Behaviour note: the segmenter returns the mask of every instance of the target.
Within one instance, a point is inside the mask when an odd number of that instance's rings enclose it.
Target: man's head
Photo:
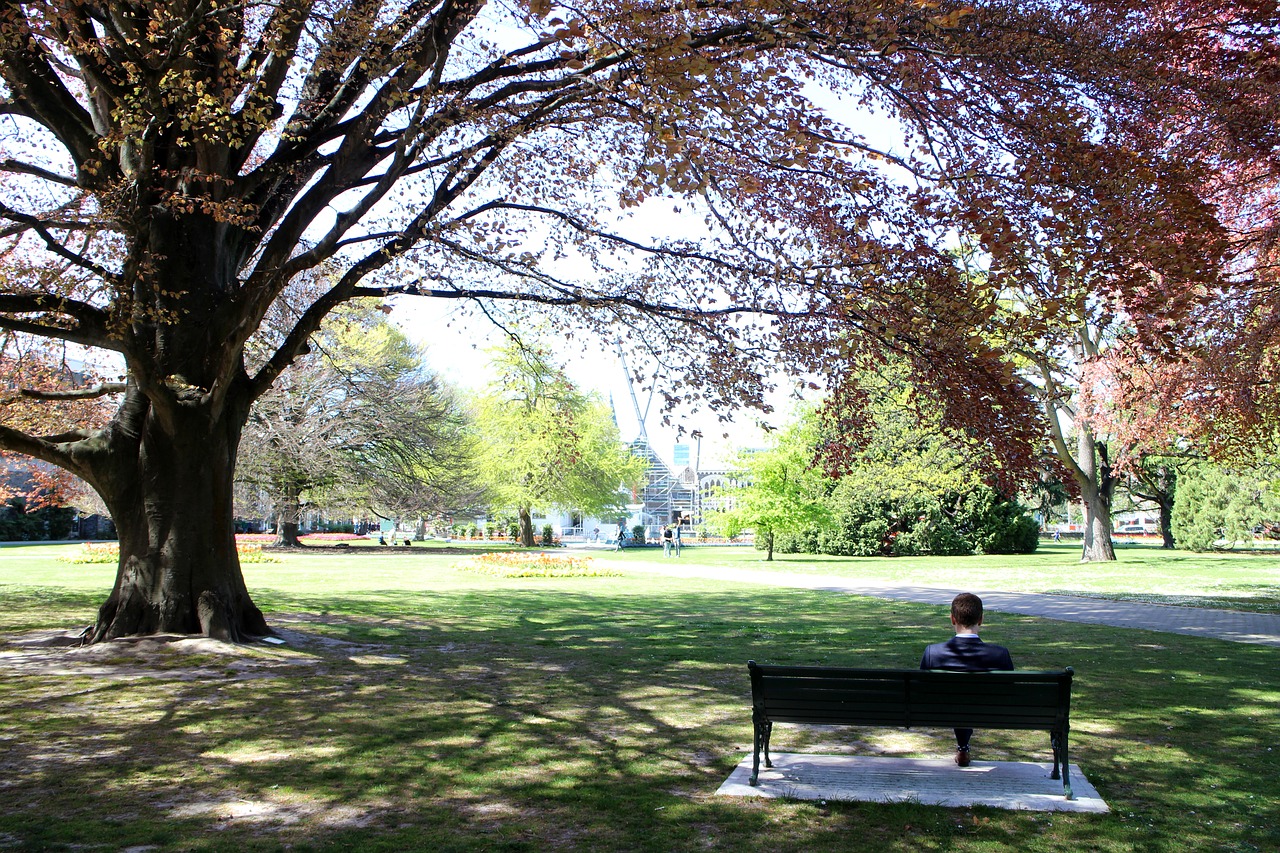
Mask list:
[[[954,625],[961,628],[975,629],[981,625],[983,620],[983,604],[979,597],[970,593],[961,593],[954,598],[951,607],[951,620]]]

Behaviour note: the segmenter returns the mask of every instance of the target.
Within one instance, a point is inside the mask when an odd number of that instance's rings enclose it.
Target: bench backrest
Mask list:
[[[832,667],[762,665],[749,660],[754,712],[773,722],[822,724],[1025,729],[1066,732],[1069,725],[1070,693],[1073,670],[1049,671],[954,672],[930,670],[863,669]]]

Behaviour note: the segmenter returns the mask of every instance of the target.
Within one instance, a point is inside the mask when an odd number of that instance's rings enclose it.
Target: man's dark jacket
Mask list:
[[[946,642],[933,644],[926,647],[921,663],[921,669],[934,669],[966,671],[1014,670],[1014,666],[1008,649],[999,645],[985,643],[976,636],[955,636]]]

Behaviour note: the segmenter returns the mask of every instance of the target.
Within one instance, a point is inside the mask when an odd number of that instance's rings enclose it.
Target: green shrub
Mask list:
[[[774,533],[774,552],[779,553],[805,553],[809,554],[820,553],[820,545],[821,529],[815,525],[800,531],[786,531]],[[757,550],[766,550],[766,543],[758,536],[755,546]]]
[[[64,539],[71,535],[75,512],[73,508],[47,506],[31,511],[27,510],[25,501],[21,498],[15,497],[8,500],[0,509],[0,541],[31,541]]]
[[[848,481],[839,485],[832,497],[835,522],[829,529],[814,533],[814,546],[819,552],[845,556],[876,556],[967,555],[976,552],[1000,554],[1033,552],[1038,544],[1038,527],[1018,503],[1003,498],[985,485],[961,494],[913,494],[890,500],[869,489],[866,483]],[[806,535],[780,535],[776,550],[800,549],[809,544]]]
[[[1004,554],[1033,553],[1039,545],[1039,528],[1035,521],[1026,515],[1021,505],[1016,502],[1004,498],[991,488],[983,486],[970,491],[959,503],[960,508],[957,514],[957,527],[966,532],[973,551],[988,554]]]

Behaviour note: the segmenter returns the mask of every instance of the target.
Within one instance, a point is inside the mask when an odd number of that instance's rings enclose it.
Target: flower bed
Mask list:
[[[119,562],[119,547],[117,542],[83,542],[80,551],[61,558],[62,561],[72,564],[105,564]]]
[[[62,558],[64,562],[75,564],[105,564],[119,562],[119,546],[117,542],[106,542],[100,543],[84,542],[79,552]],[[236,546],[240,564],[253,563],[277,563],[278,559],[264,553],[261,544],[254,542],[242,542],[238,535]]]
[[[489,553],[475,556],[456,564],[456,568],[461,571],[504,577],[615,577],[623,575],[619,571],[595,567],[591,558],[576,556],[549,556],[545,554],[513,553]]]

